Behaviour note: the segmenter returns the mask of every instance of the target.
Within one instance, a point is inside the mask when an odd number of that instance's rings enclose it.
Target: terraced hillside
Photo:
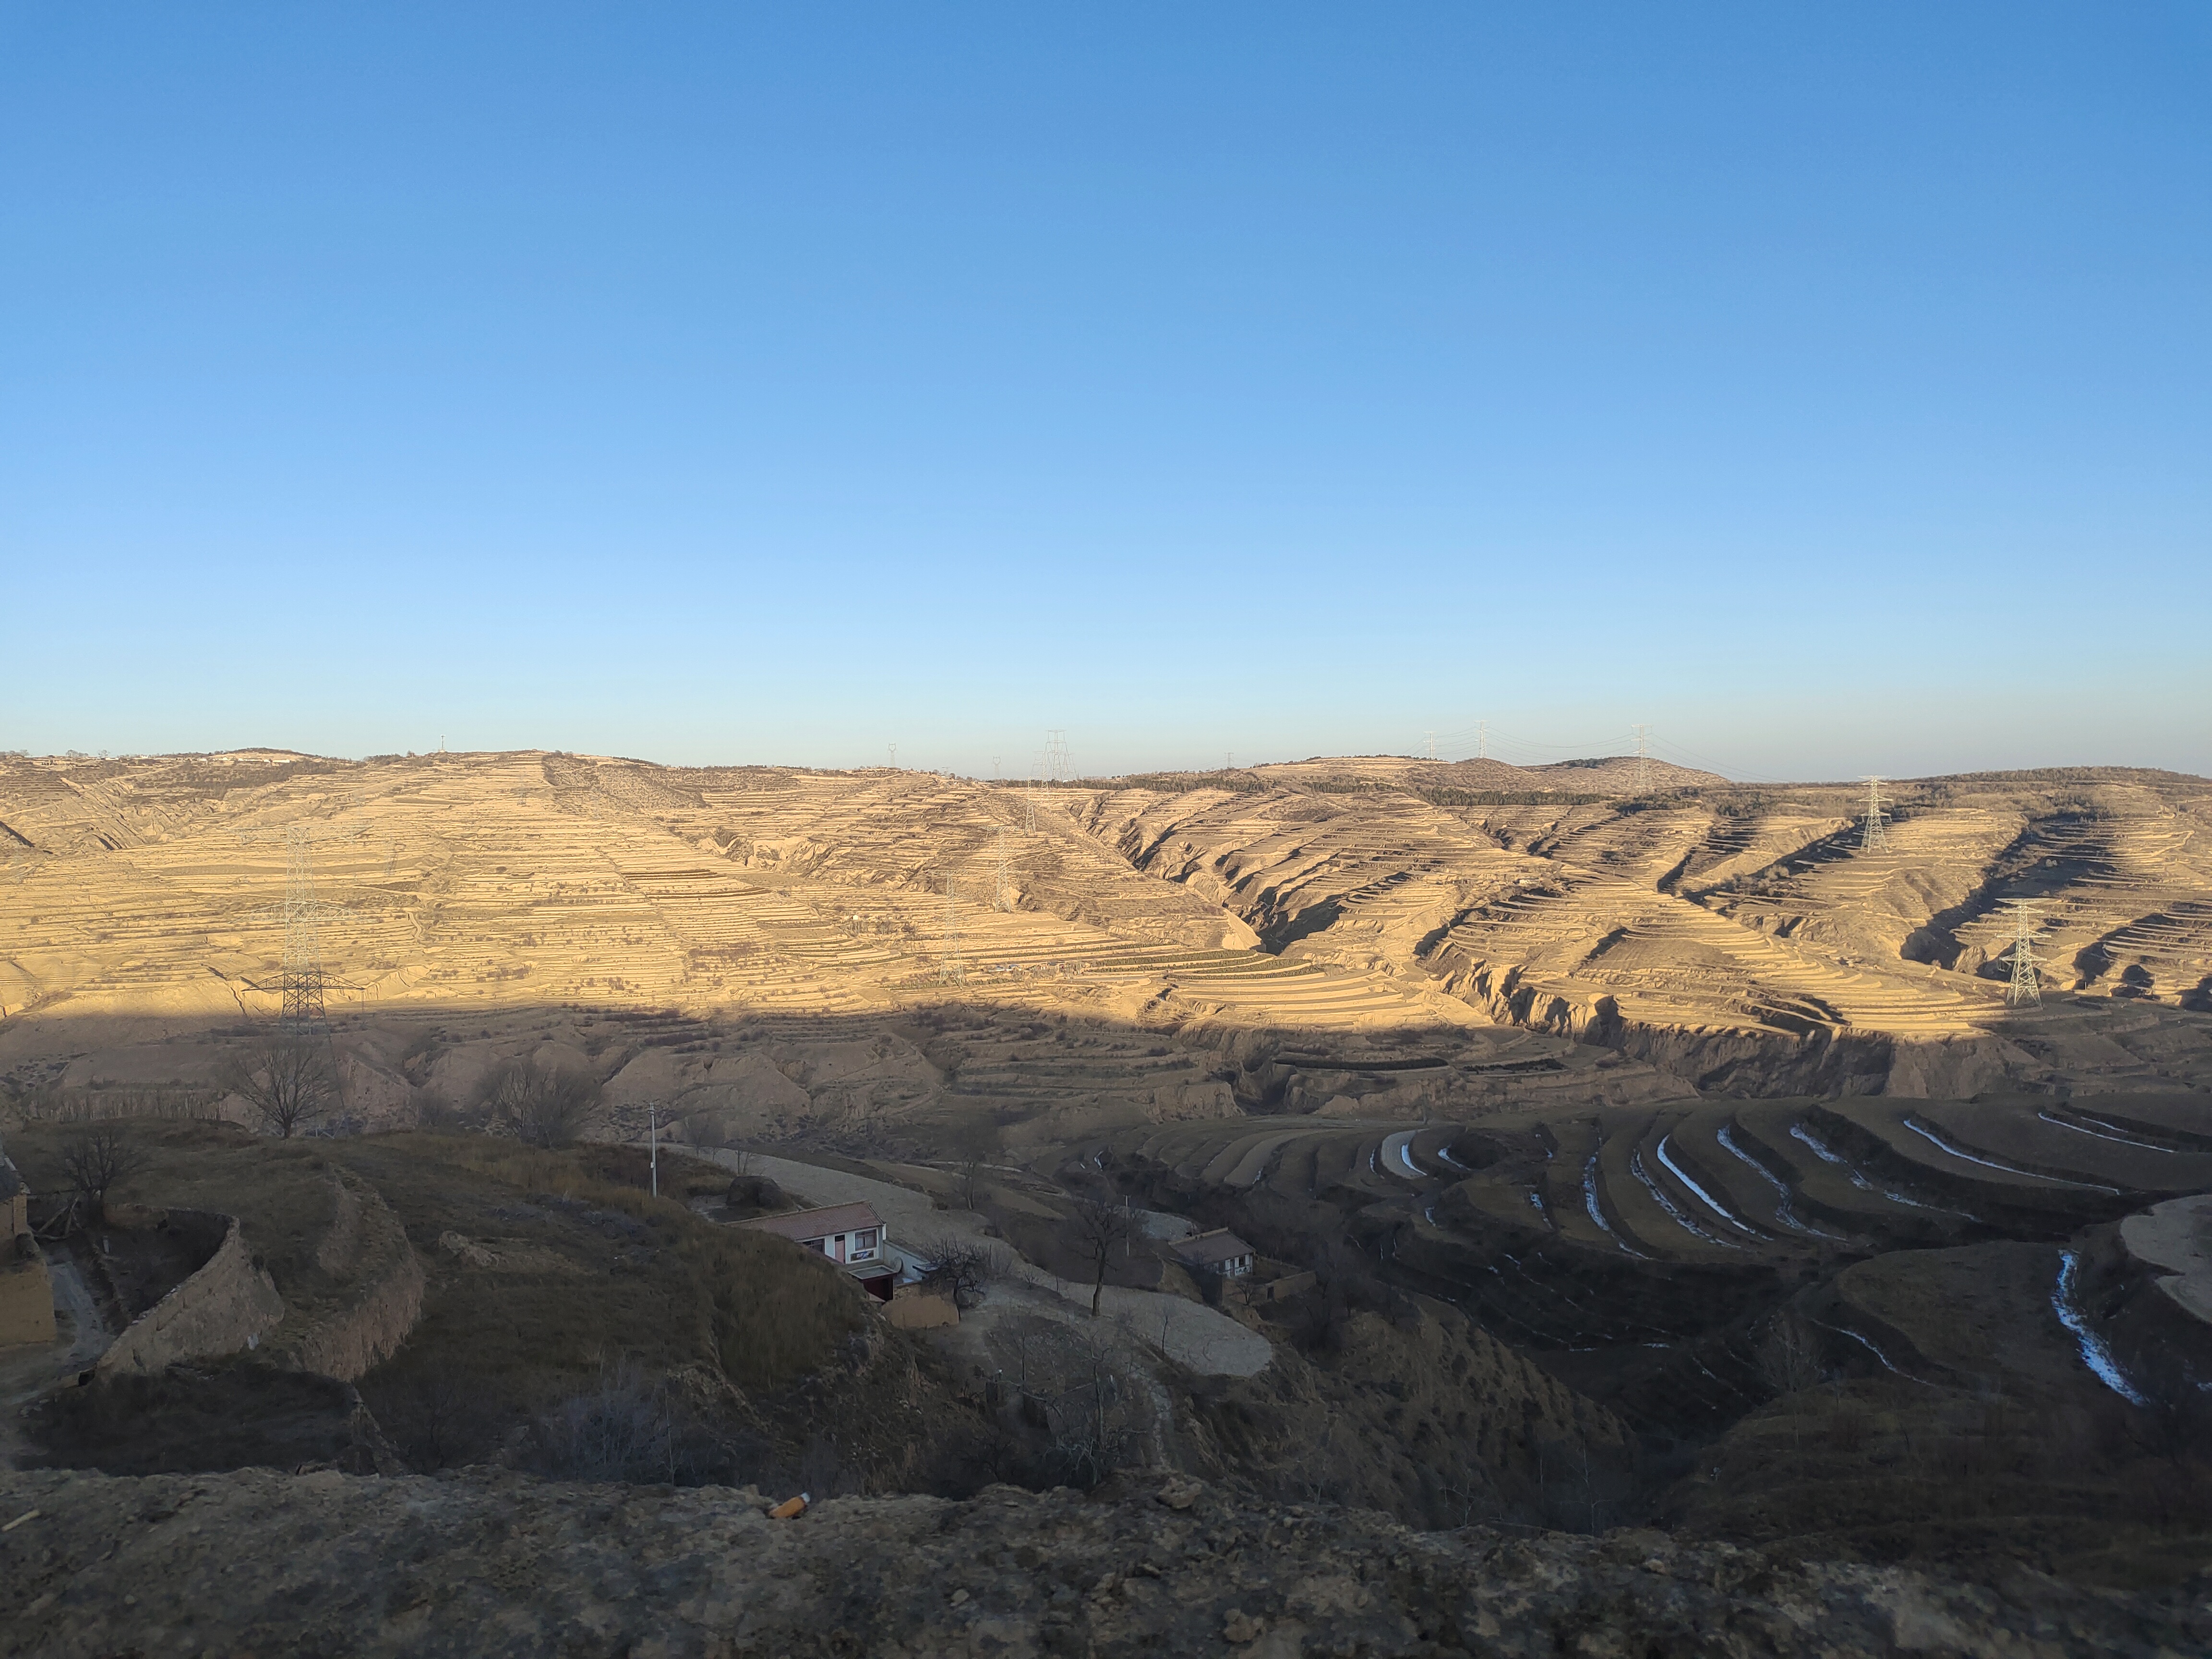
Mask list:
[[[1675,1085],[1653,1068],[1504,1029],[1425,983],[1338,962],[1295,959],[1260,948],[1248,923],[1199,892],[1140,871],[1079,828],[1069,803],[925,773],[746,768],[690,771],[550,753],[408,757],[349,763],[262,752],[125,761],[0,762],[0,1073],[14,1085],[178,1087],[212,1084],[223,1044],[278,1006],[288,890],[296,864],[310,879],[327,997],[359,1117],[389,1123],[433,1101],[462,1102],[493,1060],[534,1053],[598,1070],[617,1104],[682,1097],[728,1132],[878,1122],[885,1114],[1087,1110],[1143,1116],[1237,1109],[1220,1070],[1243,1033],[1303,1031],[1307,1052],[1362,1036],[1443,1044],[1463,1105],[1524,1073],[1581,1097],[1656,1097]],[[1019,1065],[994,1081],[980,1059],[962,1083],[923,1060],[913,1018],[933,1008],[1013,1054],[1036,1019],[1077,1020],[1097,1038],[1057,1071]],[[1167,1079],[1106,1056],[1170,1044]]]
[[[1982,1552],[2106,1561],[2150,1489],[2173,1490],[2159,1436],[2197,1433],[2212,1374],[2212,1329],[2128,1267],[2117,1223],[2180,1195],[2212,1190],[2212,1109],[2201,1094],[2144,1094],[1949,1102],[1853,1098],[1497,1112],[1472,1123],[1275,1118],[1133,1127],[1068,1152],[1140,1202],[1234,1228],[1267,1252],[1341,1274],[1351,1260],[1403,1289],[1450,1304],[1627,1423],[1648,1452],[1640,1501],[1682,1525],[1745,1540],[1815,1536],[1843,1553]],[[1626,1508],[1640,1496],[1626,1484],[1601,1499]],[[2192,1497],[2160,1524],[2198,1516]]]
[[[1535,769],[1366,757],[1040,791],[892,769],[685,769],[550,753],[382,757],[361,763],[254,751],[133,760],[0,760],[0,1073],[28,1083],[190,1081],[137,1051],[270,1012],[282,984],[286,891],[295,865],[311,877],[329,1005],[388,1098],[408,1090],[387,1054],[470,1018],[487,1042],[544,1027],[547,1011],[604,1011],[757,1028],[786,1042],[892,1040],[916,1009],[955,1007],[1005,1024],[1071,1016],[1175,1047],[1194,1077],[1233,1084],[1240,1107],[1326,1109],[1380,1087],[1291,1088],[1247,1066],[1255,1032],[1328,1071],[1333,1049],[1375,1039],[1435,1061],[1435,1077],[1394,1079],[1386,1110],[1465,1111],[1538,1097],[1613,1104],[1699,1094],[1870,1092],[1961,1097],[1996,1085],[2142,1088],[2211,1077],[2212,854],[2200,781],[2137,772],[1934,780],[1895,788],[1887,850],[1861,852],[1851,789],[1732,790],[1709,775],[1656,766],[1640,781],[1632,761]],[[2049,993],[2039,1010],[2008,1006],[2002,933],[2013,897],[2039,901]],[[1183,1109],[1109,1072],[1088,1094],[1143,1113]],[[904,1097],[957,1100],[931,1076]]]
[[[1379,760],[1256,768],[1243,774],[1096,785],[1079,806],[1084,826],[1133,864],[1239,915],[1285,959],[1338,964],[1437,988],[1504,1023],[1604,1045],[1660,1065],[1702,1091],[1967,1093],[2010,1079],[2127,1086],[2205,1077],[2212,974],[2212,787],[2194,777],[2114,770],[1927,780],[1889,788],[1883,848],[1863,848],[1863,792],[1840,785],[1746,790],[1686,774],[1657,778],[1644,794],[1622,793],[1620,772],[1585,771],[1577,793],[1548,771]],[[2008,1001],[2014,899],[2033,904],[2045,996],[2037,1009]]]

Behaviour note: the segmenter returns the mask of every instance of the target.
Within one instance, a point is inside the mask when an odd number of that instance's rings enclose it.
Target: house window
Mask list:
[[[872,1259],[875,1254],[878,1236],[878,1230],[869,1229],[858,1231],[853,1235],[848,1260],[858,1261]]]

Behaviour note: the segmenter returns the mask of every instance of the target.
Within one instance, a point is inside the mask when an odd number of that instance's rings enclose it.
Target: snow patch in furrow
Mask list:
[[[1798,1218],[1795,1212],[1791,1189],[1763,1164],[1746,1152],[1732,1138],[1732,1126],[1723,1126],[1716,1137],[1723,1148],[1774,1189],[1778,1197],[1775,1217],[1778,1224],[1795,1231],[1839,1242],[1843,1237]]]
[[[2053,1116],[2046,1110],[2038,1113],[2040,1120],[2054,1126],[2096,1139],[2137,1149],[2171,1153],[2171,1149],[2149,1142],[2130,1138],[2112,1130],[2108,1124],[2102,1128],[2094,1128]],[[2100,1123],[2103,1120],[2090,1120]]]
[[[2079,1261],[2074,1250],[2063,1251],[2060,1273],[2052,1293],[2051,1306],[2063,1326],[2075,1336],[2083,1362],[2109,1389],[2136,1406],[2147,1406],[2149,1402],[2128,1380],[2101,1337],[2090,1328],[2086,1316],[2076,1302]]]
[[[1733,1215],[1674,1161],[1668,1152],[1669,1134],[1662,1136],[1656,1149],[1656,1154],[1662,1165],[1679,1180],[1701,1201],[1726,1224],[1749,1237],[1756,1238],[1762,1237],[1757,1231]]]
[[[1692,1235],[1721,1248],[1737,1250],[1742,1248],[1735,1243],[1713,1235],[1699,1226],[1672,1201],[1650,1176],[1642,1162],[1640,1148],[1632,1152],[1629,1162],[1630,1173],[1675,1224]]]
[[[1595,1152],[1587,1161],[1583,1184],[1586,1209],[1593,1223],[1617,1244],[1622,1251],[1638,1259],[1650,1259],[1643,1253],[1632,1248],[1607,1223],[1602,1214],[1597,1192],[1598,1156]]]
[[[1874,1341],[1861,1333],[1846,1326],[1825,1324],[1815,1321],[1817,1328],[1848,1338],[1867,1349],[1886,1370],[1893,1375],[1924,1386],[1936,1386],[1903,1370],[1892,1362]]]
[[[1900,1119],[1901,1125],[1950,1156],[1984,1167],[2028,1179],[2055,1185],[2117,1194],[2118,1188],[2100,1184],[2050,1176],[1966,1151],[1937,1133],[1908,1116]]]
[[[1928,1211],[1933,1213],[1960,1215],[1964,1213],[1943,1209],[1872,1184],[1848,1161],[1817,1139],[1802,1124],[1793,1124],[1790,1132],[1792,1137],[1806,1146],[1823,1160],[1841,1169],[1855,1187],[1863,1191],[1883,1197],[1902,1206]]]

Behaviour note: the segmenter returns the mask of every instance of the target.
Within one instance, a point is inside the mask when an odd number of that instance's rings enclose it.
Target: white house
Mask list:
[[[900,1275],[902,1263],[889,1248],[887,1230],[869,1203],[857,1202],[748,1219],[737,1225],[786,1237],[842,1265],[876,1300],[889,1301]]]

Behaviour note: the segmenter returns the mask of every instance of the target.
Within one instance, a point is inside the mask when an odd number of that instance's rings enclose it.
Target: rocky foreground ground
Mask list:
[[[837,1500],[777,1522],[757,1492],[553,1484],[507,1475],[386,1479],[246,1473],[125,1480],[76,1474],[0,1474],[0,1653],[41,1655],[1573,1655],[1586,1659],[1687,1659],[1688,1656],[2179,1656],[2212,1652],[2212,1578],[2166,1598],[2100,1594],[2026,1574],[1989,1586],[1856,1565],[1787,1565],[1723,1546],[1681,1545],[1662,1534],[1414,1534],[1368,1512],[1245,1505],[1182,1479],[1139,1480],[1105,1498],[994,1488],[969,1503],[916,1498]]]

